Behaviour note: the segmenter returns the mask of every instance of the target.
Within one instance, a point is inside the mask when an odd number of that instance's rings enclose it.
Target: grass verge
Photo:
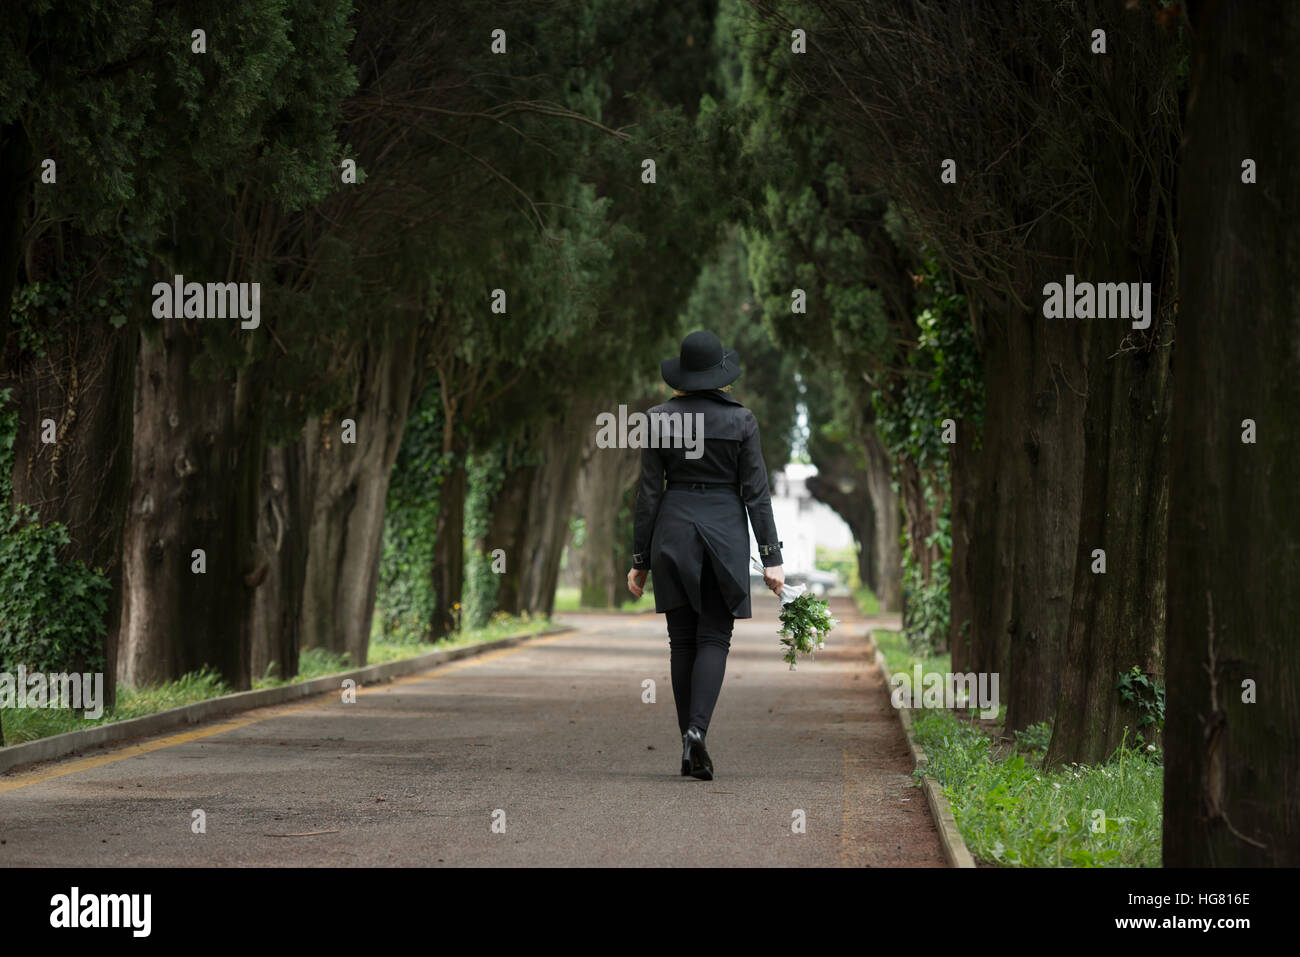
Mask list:
[[[928,772],[940,782],[960,832],[972,854],[982,862],[1003,866],[1042,867],[1080,866],[1159,867],[1161,862],[1162,768],[1159,754],[1123,748],[1102,766],[1070,766],[1052,771],[1041,768],[1043,751],[1019,746],[1002,757],[993,756],[993,742],[985,732],[950,712],[930,710],[913,712],[913,733],[929,759]]]
[[[937,654],[913,651],[903,633],[898,631],[875,629],[872,633],[873,641],[884,657],[891,674],[902,674],[909,682],[915,665],[921,664],[924,671],[930,671],[946,673],[951,669],[951,657],[949,653]]]
[[[69,709],[7,708],[1,710],[5,746],[14,745],[54,735],[143,716],[232,693],[236,690],[207,669],[161,685],[142,688],[119,685],[116,706],[96,719],[88,719]],[[366,663],[372,665],[413,657],[430,652],[480,643],[522,633],[534,634],[551,626],[550,619],[525,616],[517,617],[499,616],[484,628],[462,632],[450,639],[434,643],[371,640]],[[252,686],[255,690],[302,682],[353,668],[347,654],[337,654],[321,649],[309,649],[301,652],[298,674],[291,679],[283,679],[269,674],[253,681]]]
[[[1105,764],[1044,769],[1043,762],[1052,733],[1045,722],[1015,734],[1012,741],[1003,734],[1004,707],[996,721],[978,723],[962,712],[936,709],[913,709],[912,735],[928,757],[927,772],[939,782],[952,809],[954,819],[972,855],[983,865],[1016,867],[1161,867],[1163,772],[1161,752],[1153,749],[1120,748]],[[891,672],[908,676],[918,662],[926,672],[950,672],[950,655],[914,654],[902,633],[877,630],[872,635]]]
[[[654,611],[655,607],[653,593],[648,587],[640,598],[614,608],[583,605],[580,599],[580,589],[576,587],[558,587],[555,595],[554,613],[586,611],[597,612],[635,614]]]
[[[861,613],[868,617],[880,614],[880,602],[871,589],[865,586],[860,586],[853,589],[853,597]]]

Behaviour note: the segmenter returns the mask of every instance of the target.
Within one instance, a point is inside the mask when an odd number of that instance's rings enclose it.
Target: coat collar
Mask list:
[[[729,394],[719,389],[713,389],[709,390],[702,390],[690,393],[689,396],[680,397],[675,396],[672,398],[682,398],[698,396],[733,405],[742,406],[740,402]]]

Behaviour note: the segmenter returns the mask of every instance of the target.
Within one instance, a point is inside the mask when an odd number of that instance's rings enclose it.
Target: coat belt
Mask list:
[[[668,482],[666,486],[668,490],[700,490],[712,488],[717,488],[730,489],[738,492],[738,483],[689,482]]]

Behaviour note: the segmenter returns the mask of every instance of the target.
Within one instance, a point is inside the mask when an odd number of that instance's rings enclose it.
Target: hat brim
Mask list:
[[[737,350],[726,350],[721,364],[708,369],[694,371],[681,369],[680,357],[673,357],[663,360],[661,364],[661,373],[665,382],[673,388],[682,391],[696,391],[720,388],[736,380],[742,373]]]

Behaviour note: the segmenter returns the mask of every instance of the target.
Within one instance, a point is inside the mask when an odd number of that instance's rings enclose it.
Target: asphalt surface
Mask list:
[[[353,704],[332,695],[246,713],[169,735],[0,775],[0,866],[350,866],[944,866],[938,838],[922,793],[911,785],[909,753],[885,686],[869,654],[868,623],[837,599],[833,612],[844,620],[824,651],[792,672],[779,656],[776,599],[755,594],[755,618],[738,624],[708,742],[718,776],[710,783],[683,777],[662,615],[576,615],[558,618],[577,629],[361,690]],[[645,679],[654,681],[655,702],[643,702]],[[195,810],[202,810],[206,833],[194,833]]]

